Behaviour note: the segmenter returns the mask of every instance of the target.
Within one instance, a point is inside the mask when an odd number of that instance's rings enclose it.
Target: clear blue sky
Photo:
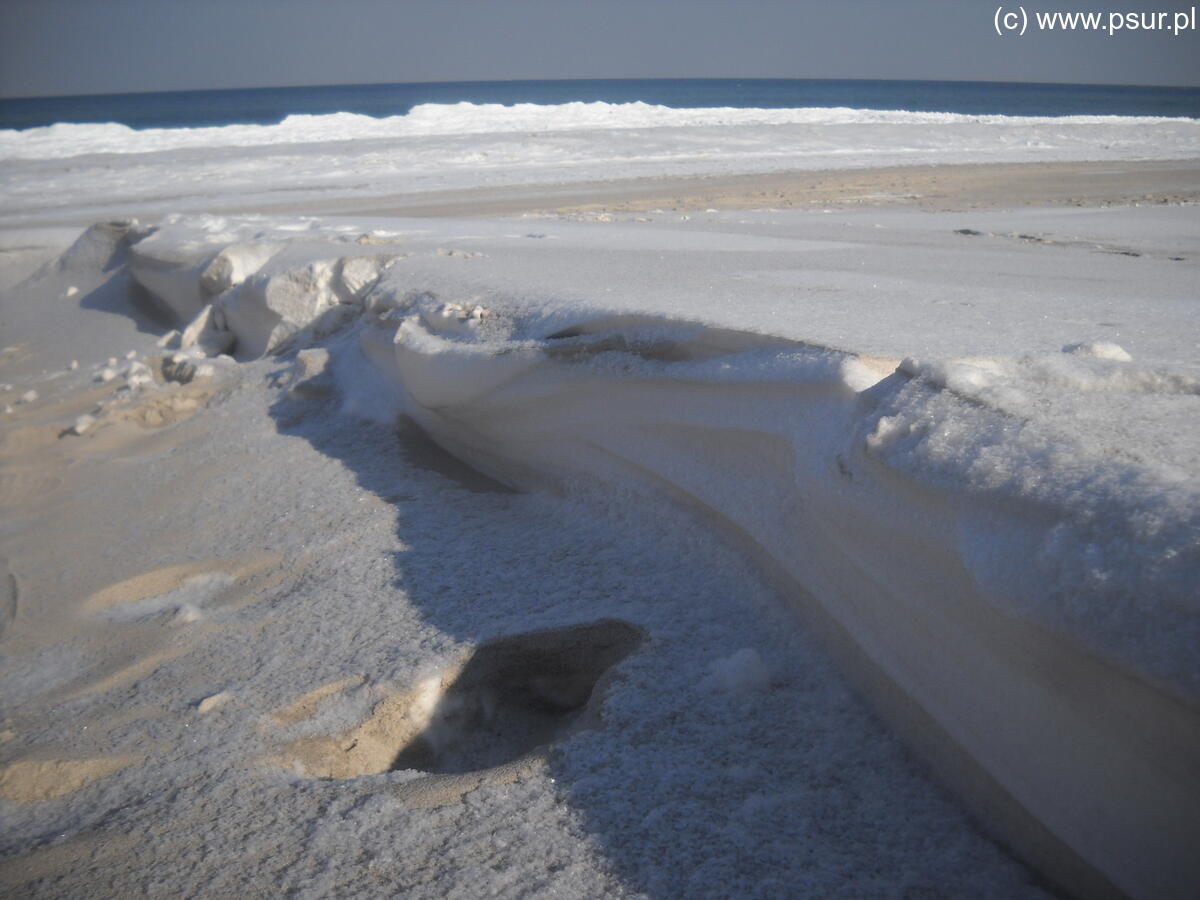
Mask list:
[[[1200,84],[1200,33],[1036,33],[998,37],[992,23],[998,0],[601,0],[61,0],[0,0],[0,95],[9,96],[313,84],[587,77],[782,77],[1048,81],[1085,83]],[[1118,0],[1113,7],[1069,0],[1020,0],[1028,12],[1087,9],[1188,11],[1191,5]]]

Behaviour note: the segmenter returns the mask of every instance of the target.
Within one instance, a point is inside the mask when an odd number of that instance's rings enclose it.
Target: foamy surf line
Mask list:
[[[1190,474],[1082,444],[1027,413],[1045,390],[1170,399],[1200,395],[1200,381],[1190,372],[1141,367],[1115,343],[1089,342],[1016,358],[882,360],[841,349],[653,315],[586,312],[568,301],[556,312],[533,312],[494,294],[484,303],[441,270],[479,256],[467,248],[424,248],[414,236],[304,223],[175,218],[152,230],[115,224],[91,229],[67,255],[125,267],[182,325],[179,350],[290,357],[311,343],[326,342],[348,407],[384,416],[407,413],[445,447],[487,474],[524,489],[559,489],[580,483],[666,493],[742,547],[775,577],[891,720],[997,831],[1052,876],[1084,894],[1186,896],[1200,874],[1189,847],[1200,787],[1192,760],[1200,746],[1195,648],[1200,640],[1194,585],[1200,581],[1200,492]]]
[[[1195,139],[1200,130],[1200,119],[1100,115],[1046,116],[973,115],[941,112],[815,107],[774,109],[752,108],[675,108],[641,102],[613,103],[598,101],[557,104],[420,104],[403,115],[380,118],[345,112],[322,115],[290,115],[276,125],[230,125],[213,127],[138,129],[115,123],[93,124],[62,123],[27,130],[0,130],[0,159],[48,159],[100,153],[141,153],[198,148],[239,147],[494,134],[528,133],[534,136],[565,132],[671,128],[711,129],[774,126],[891,126],[900,129],[935,126],[970,126],[1008,130],[1024,128],[1090,129],[1099,136],[1131,138],[1146,127],[1155,126],[1157,141],[1171,143],[1162,129],[1170,125]]]

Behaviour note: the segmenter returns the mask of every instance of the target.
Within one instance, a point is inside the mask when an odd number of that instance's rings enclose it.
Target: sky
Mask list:
[[[1200,85],[1200,32],[1191,29],[1177,36],[1162,32],[1039,32],[1032,23],[1025,34],[997,34],[995,0],[453,0],[0,0],[0,97],[325,84],[595,77],[735,77],[872,78]],[[1170,0],[1115,0],[1121,7],[1055,0],[1004,0],[1004,11],[1034,13],[1077,10],[1186,12],[1192,8]]]

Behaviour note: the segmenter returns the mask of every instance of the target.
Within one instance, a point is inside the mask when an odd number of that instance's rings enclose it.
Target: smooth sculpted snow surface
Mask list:
[[[1186,209],[1155,211],[1136,252],[1087,237],[1090,212],[1042,217],[1038,242],[1004,234],[1004,214],[974,213],[968,230],[953,216],[849,217],[834,234],[825,218],[819,241],[805,236],[820,216],[719,216],[598,228],[551,220],[362,224],[176,217],[153,229],[130,228],[120,240],[128,271],[172,312],[197,315],[244,359],[289,352],[330,335],[346,406],[386,420],[401,413],[474,469],[509,487],[663,494],[744,551],[773,578],[889,719],[994,830],[1055,878],[1086,894],[1123,891],[1136,896],[1187,896],[1198,880],[1191,828],[1197,817],[1200,677],[1200,470],[1195,453],[1200,393],[1194,346],[1195,220]],[[769,677],[755,651],[738,651],[710,664],[703,683],[735,695],[762,687]],[[1041,269],[1089,272],[1053,301],[1038,285]],[[965,292],[954,268],[982,272],[981,260],[1012,274]],[[972,337],[957,335],[953,303],[971,304]],[[855,273],[869,236],[873,273]],[[946,311],[931,330],[928,309]]]

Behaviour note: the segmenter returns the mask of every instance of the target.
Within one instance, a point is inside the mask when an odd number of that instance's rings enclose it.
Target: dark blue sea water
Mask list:
[[[81,123],[116,122],[135,128],[204,126],[234,124],[275,124],[292,114],[358,113],[378,117],[401,115],[422,103],[522,103],[555,104],[573,101],[644,102],[678,108],[715,107],[777,108],[832,107],[1013,115],[1118,115],[1200,117],[1200,88],[1019,83],[851,80],[705,79],[626,79],[352,85],[100,95],[0,100],[0,129],[21,129],[63,122]]]

